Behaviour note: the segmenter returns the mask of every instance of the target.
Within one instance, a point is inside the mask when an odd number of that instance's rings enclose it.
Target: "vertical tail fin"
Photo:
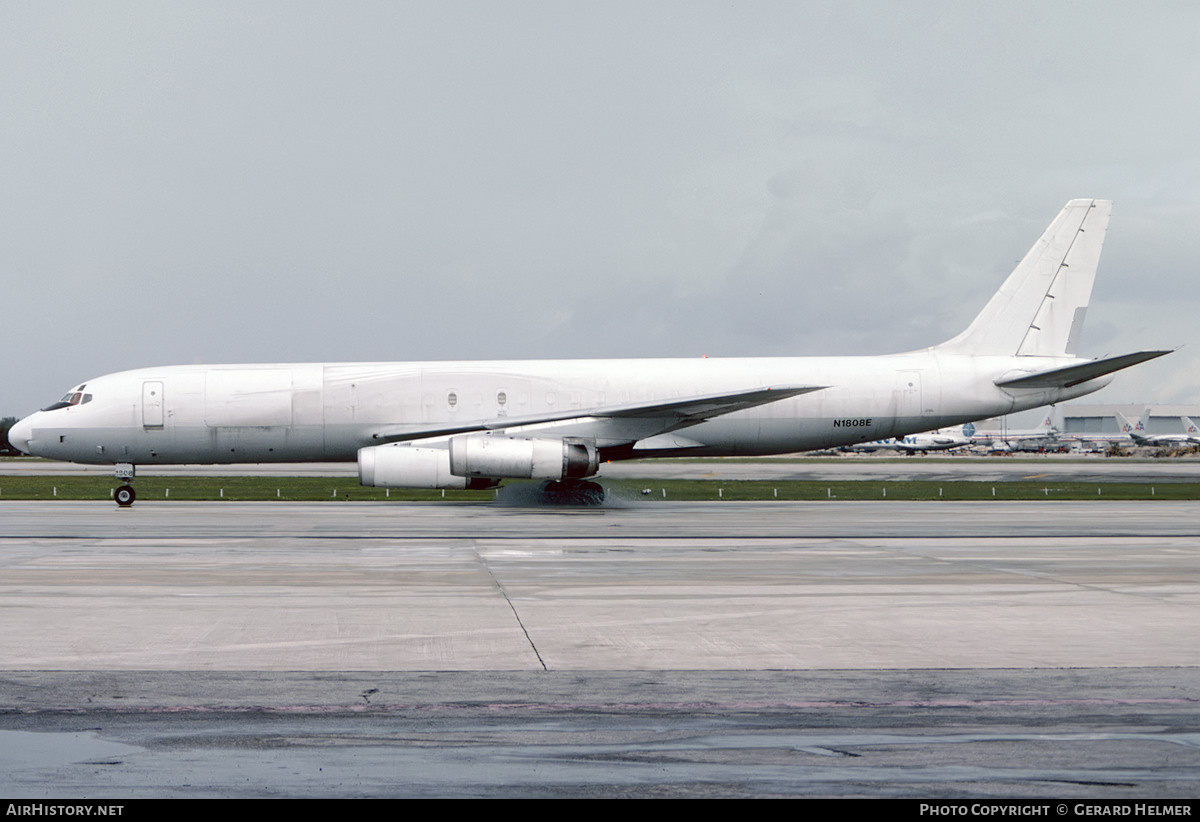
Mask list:
[[[940,347],[972,353],[1039,356],[1075,356],[1112,207],[1110,200],[1075,199],[1066,205],[966,330]]]
[[[1148,417],[1148,409],[1135,421],[1131,421],[1121,412],[1115,412],[1121,432],[1129,436],[1136,444],[1145,441],[1145,421]]]

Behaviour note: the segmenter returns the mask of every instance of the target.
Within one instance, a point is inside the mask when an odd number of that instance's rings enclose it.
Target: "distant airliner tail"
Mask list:
[[[1111,200],[1075,199],[1067,204],[965,331],[939,347],[965,353],[1034,356],[1077,356],[1077,348],[1112,207]]]
[[[1135,421],[1130,421],[1124,414],[1119,411],[1115,413],[1121,432],[1127,435],[1137,443],[1145,439],[1145,427],[1144,422],[1148,415],[1148,409]]]

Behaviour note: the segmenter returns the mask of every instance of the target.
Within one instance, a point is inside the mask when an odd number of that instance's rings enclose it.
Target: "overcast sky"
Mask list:
[[[1099,196],[1116,203],[1080,353],[1093,356],[1184,345],[1183,350],[1125,373],[1088,402],[1200,403],[1200,5],[1193,2],[627,2],[61,2],[0,0],[0,281],[3,285],[1,416],[27,414],[85,379],[118,370],[168,363],[891,353],[941,342],[964,327],[1068,199]]]

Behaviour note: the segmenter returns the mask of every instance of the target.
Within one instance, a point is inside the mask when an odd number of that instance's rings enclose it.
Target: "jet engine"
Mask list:
[[[449,456],[450,472],[457,476],[472,477],[477,476],[558,480],[591,476],[597,472],[599,465],[598,451],[594,442],[566,439],[534,438],[530,439],[480,435],[454,437],[450,439]]]
[[[358,462],[360,482],[363,486],[445,489],[484,488],[494,486],[496,482],[482,483],[478,480],[471,481],[464,477],[455,476],[450,472],[449,453],[445,448],[431,448],[397,444],[366,447],[358,450]]]
[[[565,480],[591,476],[597,472],[599,465],[598,451],[594,442],[544,438],[528,439],[482,435],[450,437],[447,447],[440,448],[399,443],[366,447],[358,451],[359,478],[362,485],[384,487],[473,489],[493,487],[502,478]]]

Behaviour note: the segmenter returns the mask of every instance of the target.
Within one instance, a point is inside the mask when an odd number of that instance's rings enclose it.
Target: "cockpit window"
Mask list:
[[[88,393],[84,393],[85,384],[69,392],[59,401],[41,410],[50,411],[82,404],[86,404],[92,400],[92,395]]]

